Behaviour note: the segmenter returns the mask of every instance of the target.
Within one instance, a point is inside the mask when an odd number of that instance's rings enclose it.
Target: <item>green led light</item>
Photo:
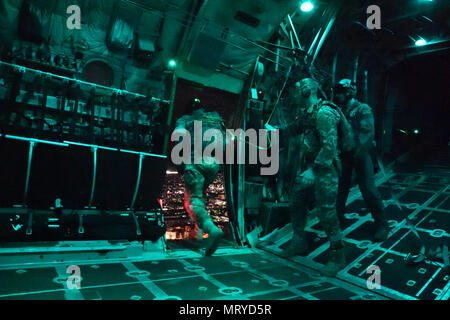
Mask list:
[[[417,129],[416,128],[413,132],[415,133],[413,134],[418,134],[421,132]]]
[[[168,64],[169,64],[169,67],[174,68],[175,68],[177,64],[176,60],[172,59],[173,60],[170,60]]]
[[[427,41],[423,39],[420,39],[416,41],[415,44],[417,46],[423,46],[427,44]]]
[[[300,7],[303,12],[310,12],[314,8],[313,4],[309,1],[304,1],[306,2],[302,2]]]

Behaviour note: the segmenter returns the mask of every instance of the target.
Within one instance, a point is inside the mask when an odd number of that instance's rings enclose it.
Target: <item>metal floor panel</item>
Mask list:
[[[392,299],[448,300],[450,293],[450,268],[444,265],[443,256],[435,253],[444,250],[444,246],[450,247],[450,211],[448,207],[450,186],[450,170],[443,168],[434,168],[418,173],[407,173],[397,174],[382,182],[379,188],[386,207],[385,212],[391,228],[390,238],[382,243],[374,242],[372,238],[375,230],[373,220],[365,207],[360,195],[349,199],[343,233],[345,238],[348,266],[338,274],[337,278],[352,284]],[[306,229],[309,241],[313,248],[308,257],[295,257],[290,261],[318,270],[328,259],[329,243],[324,240],[324,233],[317,227],[318,219],[310,219]],[[286,229],[273,236],[276,241],[262,243],[260,248],[279,255],[283,249],[289,245],[292,230]],[[367,289],[367,281],[371,274],[367,272],[369,267],[377,265],[381,272],[381,288],[373,290]],[[410,254],[419,254],[424,247],[428,258],[419,264],[407,264],[405,258]],[[345,300],[345,294],[340,297]]]
[[[349,206],[344,233],[347,246],[348,266],[335,278],[321,277],[318,270],[327,259],[328,244],[324,233],[317,228],[317,219],[311,219],[307,228],[309,237],[314,249],[308,257],[296,257],[289,260],[278,257],[282,248],[289,244],[291,232],[289,225],[280,229],[259,248],[236,248],[227,243],[228,247],[221,246],[213,257],[204,257],[196,244],[169,243],[166,251],[158,247],[134,255],[97,253],[86,258],[76,252],[59,252],[54,248],[49,248],[53,261],[34,260],[28,264],[20,263],[0,264],[0,299],[59,300],[164,300],[168,299],[201,300],[325,300],[448,299],[450,290],[450,282],[442,263],[431,261],[424,262],[420,265],[408,266],[404,260],[409,252],[419,250],[423,244],[430,249],[449,244],[450,230],[450,212],[445,208],[448,198],[450,176],[443,170],[430,173],[412,174],[398,174],[380,186],[387,207],[386,211],[392,231],[388,240],[383,243],[372,242],[370,234],[374,231],[370,215],[364,207],[364,202],[356,196]],[[381,288],[376,290],[367,289],[367,267],[377,264],[381,270]],[[80,269],[80,289],[68,289],[68,265],[77,265]],[[425,182],[434,186],[431,190],[422,190]],[[16,254],[26,259],[24,251],[19,249]],[[4,248],[6,256],[12,253],[10,248]],[[38,245],[27,254],[41,250]],[[111,248],[125,245],[119,243]],[[93,242],[90,247],[96,248]]]
[[[66,281],[69,275],[65,272],[68,265],[64,263],[56,263],[27,268],[0,268],[0,299],[57,300],[62,299],[110,300],[171,299],[196,300],[218,300],[227,299],[259,300],[286,299],[313,300],[333,298],[361,299],[367,295],[366,290],[334,279],[322,278],[314,271],[277,257],[263,250],[242,248],[243,249],[219,249],[216,257],[203,257],[197,252],[187,250],[180,255],[180,251],[161,254],[150,254],[143,258],[111,261],[80,262],[81,288],[69,290]],[[368,297],[374,299],[386,299],[379,295],[375,294]]]

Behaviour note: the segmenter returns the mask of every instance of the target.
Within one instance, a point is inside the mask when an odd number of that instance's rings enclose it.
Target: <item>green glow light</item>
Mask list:
[[[172,59],[173,60],[170,60],[168,64],[169,64],[169,67],[174,68],[175,68],[177,64],[176,60]]]
[[[314,7],[312,3],[308,1],[301,3],[301,6],[300,7],[303,12],[310,12]]]
[[[416,128],[413,132],[415,133],[413,134],[418,134],[421,132],[417,129]]]
[[[423,46],[427,44],[427,41],[423,39],[420,39],[416,41],[415,44],[417,46]]]

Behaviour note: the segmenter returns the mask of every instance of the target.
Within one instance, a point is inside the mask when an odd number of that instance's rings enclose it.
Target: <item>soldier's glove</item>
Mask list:
[[[315,176],[312,168],[310,168],[302,173],[300,176],[300,181],[301,189],[305,189],[313,186],[315,182]]]

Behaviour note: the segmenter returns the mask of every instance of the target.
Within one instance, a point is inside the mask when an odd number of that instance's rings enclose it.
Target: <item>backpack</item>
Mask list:
[[[340,107],[329,101],[325,101],[321,106],[328,106],[335,110],[339,113],[340,117],[338,128],[338,146],[342,154],[343,153],[348,153],[354,150],[356,146],[354,133],[351,125],[342,111]]]

